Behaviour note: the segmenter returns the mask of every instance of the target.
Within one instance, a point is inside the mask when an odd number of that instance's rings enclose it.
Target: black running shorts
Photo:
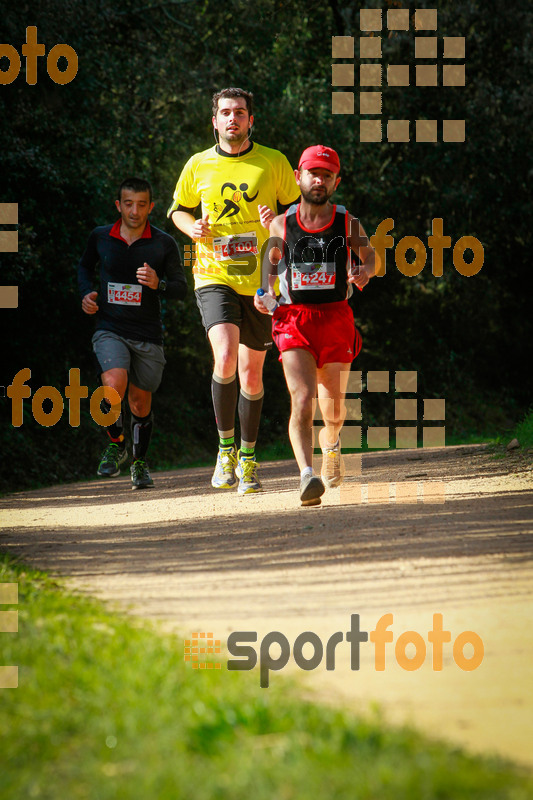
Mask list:
[[[215,325],[223,323],[231,323],[237,325],[240,330],[240,343],[253,350],[266,351],[272,347],[272,316],[260,313],[255,309],[253,296],[241,295],[226,285],[210,285],[201,287],[195,291],[196,298],[206,333]]]

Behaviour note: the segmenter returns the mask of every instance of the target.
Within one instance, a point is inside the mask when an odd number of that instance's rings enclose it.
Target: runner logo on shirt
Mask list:
[[[230,217],[236,215],[241,210],[238,204],[242,197],[242,199],[249,203],[253,202],[258,196],[258,190],[252,198],[248,196],[247,191],[249,187],[247,183],[240,183],[238,190],[236,185],[230,182],[227,182],[222,185],[221,194],[223,196],[226,189],[232,190],[231,199],[227,197],[224,198],[224,206],[216,221],[217,222],[224,217]]]

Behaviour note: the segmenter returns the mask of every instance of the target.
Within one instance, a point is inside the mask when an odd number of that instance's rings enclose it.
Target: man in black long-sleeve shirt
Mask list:
[[[149,224],[148,217],[153,207],[151,186],[147,181],[129,177],[120,185],[116,206],[121,216],[114,224],[94,229],[78,266],[78,279],[83,311],[90,315],[96,314],[96,331],[93,337],[93,349],[100,366],[102,384],[115,389],[123,400],[128,388],[128,401],[131,413],[133,460],[131,471],[133,489],[145,488],[153,485],[145,459],[153,427],[153,418],[151,410],[152,396],[160,384],[165,363],[163,347],[160,300],[162,296],[174,299],[185,298],[187,287],[178,248],[173,237]],[[127,457],[121,414],[118,420],[106,430],[110,440],[98,467],[98,476],[117,477]],[[100,272],[100,295],[92,288],[97,264]],[[104,399],[104,411],[108,411],[111,405]]]

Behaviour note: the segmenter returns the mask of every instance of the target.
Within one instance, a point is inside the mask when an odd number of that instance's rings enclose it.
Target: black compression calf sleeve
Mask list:
[[[144,460],[148,449],[153,427],[153,414],[151,411],[146,417],[142,418],[136,417],[132,412],[131,417],[131,428],[133,452],[133,460],[141,459]]]
[[[232,440],[234,436],[235,416],[237,404],[237,395],[238,391],[237,387],[236,374],[229,378],[223,379],[213,373],[212,380],[212,396],[217,428],[221,442]]]
[[[259,393],[255,395],[246,394],[241,388],[239,397],[238,406],[242,442],[244,447],[249,448],[253,448],[257,440],[264,394],[263,390]]]

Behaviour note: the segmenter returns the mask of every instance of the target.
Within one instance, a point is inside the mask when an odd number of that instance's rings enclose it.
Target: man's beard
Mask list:
[[[248,139],[249,131],[240,132],[236,131],[232,131],[228,133],[226,132],[221,135],[219,134],[221,139],[225,142],[232,145],[239,144],[243,144]]]
[[[313,193],[313,189],[309,191],[301,189],[301,193],[304,199],[310,204],[319,206],[327,203],[332,193],[328,194],[327,190],[324,190],[321,194]]]

